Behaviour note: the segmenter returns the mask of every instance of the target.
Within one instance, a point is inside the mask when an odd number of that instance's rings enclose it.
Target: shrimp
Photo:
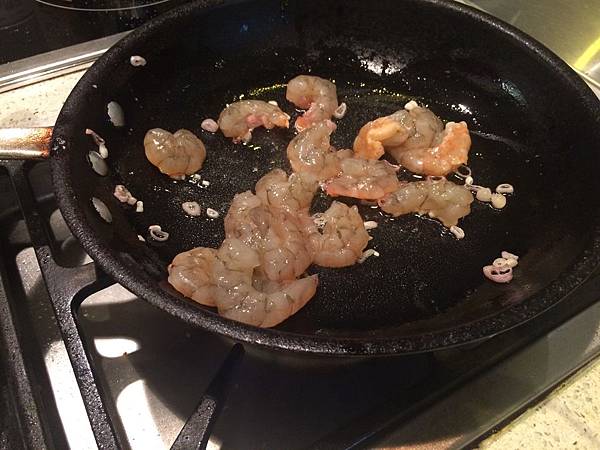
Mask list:
[[[261,267],[267,279],[275,281],[288,281],[296,278],[305,272],[312,262],[315,252],[311,242],[304,233],[303,221],[299,217],[280,210],[275,210],[268,230],[264,238],[263,253]]]
[[[290,116],[283,112],[278,106],[259,100],[243,100],[229,105],[222,111],[219,117],[218,122],[219,127],[225,136],[232,138],[234,142],[249,142],[252,136],[252,130],[260,126],[270,129],[277,127],[288,128]]]
[[[404,110],[400,110],[391,115],[379,118],[364,125],[360,130],[354,142],[353,147],[356,156],[360,158],[369,159],[379,159],[385,152],[386,147],[399,145],[405,142],[412,132],[412,124],[408,116],[408,112]]]
[[[311,174],[306,172],[300,173],[294,173],[288,177],[286,173],[281,169],[274,169],[261,178],[257,183],[255,188],[256,194],[261,200],[263,204],[273,208],[281,208],[289,212],[302,212],[307,213],[318,186],[317,178]]]
[[[169,267],[169,283],[182,294],[204,305],[217,307],[219,314],[225,317],[255,326],[270,327],[277,325],[298,311],[315,295],[319,277],[315,275],[292,281],[279,283],[263,281],[252,274],[259,263],[258,253],[237,239],[226,239],[218,250],[207,248],[198,248],[178,254]],[[264,285],[265,291],[258,290],[254,284]]]
[[[470,205],[474,200],[470,190],[462,185],[457,185],[442,178],[403,184],[396,192],[389,194],[378,202],[382,210],[394,216],[398,216],[413,212],[421,214],[426,214],[441,221],[447,227],[456,226],[460,218],[464,217],[470,213]]]
[[[247,284],[239,285],[231,284],[228,289],[219,291],[218,308],[219,314],[227,318],[248,324],[265,328],[276,326],[297,312],[315,295],[318,283],[318,275],[313,275],[293,281],[271,285],[272,292],[268,293],[261,292]]]
[[[312,262],[314,251],[311,243],[304,234],[304,223],[300,217],[283,209],[269,207],[263,204],[258,196],[247,191],[235,196],[224,221],[226,237],[238,239],[259,253],[261,270],[267,279],[275,281],[287,281],[295,279],[305,271]]]
[[[360,215],[356,206],[349,207],[343,203],[334,201],[329,208],[322,216],[325,223],[322,233],[313,230],[310,234],[310,238],[316,251],[313,263],[325,267],[344,267],[352,265],[359,259],[370,238],[364,226],[364,222]]]
[[[369,160],[357,158],[346,158],[341,160],[341,172],[340,176],[330,181],[326,186],[326,191],[329,196],[343,196],[369,200],[376,200],[383,197],[387,194],[395,191],[401,186],[396,174],[399,168],[383,160]]]
[[[463,121],[458,123],[452,122],[447,123],[444,130],[435,136],[433,145],[420,147],[407,140],[405,144],[400,146],[388,149],[388,151],[396,160],[399,164],[416,173],[437,176],[443,176],[455,170],[460,166],[467,163],[471,142],[467,124]]]
[[[335,84],[328,80],[315,76],[301,75],[294,78],[288,82],[286,93],[286,98],[296,106],[308,110],[300,117],[296,119],[295,126],[299,132],[310,127],[314,124],[322,121],[331,119],[334,112],[338,107],[338,102]]]
[[[168,281],[174,288],[185,296],[203,305],[210,306],[216,306],[215,301],[216,296],[214,282],[213,272],[217,257],[217,250],[210,248],[194,248],[194,249],[177,254],[168,268]]]
[[[312,174],[320,181],[324,180],[337,176],[340,171],[340,154],[333,149],[330,144],[330,136],[337,126],[332,122],[328,120],[319,123],[299,133],[289,144],[287,148],[287,155],[293,170],[298,173],[308,172]]]
[[[262,237],[265,233],[271,219],[268,208],[263,205],[260,199],[250,191],[245,191],[234,196],[228,211],[224,219],[224,226],[226,237],[240,239],[247,245],[253,248],[259,248],[262,244]]]
[[[368,123],[362,127],[354,142],[354,151],[357,156],[368,159],[378,159],[386,151],[392,155],[399,164],[416,173],[437,176],[443,176],[467,162],[471,142],[467,126],[465,122],[456,123],[448,122],[445,128],[439,118],[428,109],[414,104],[405,107],[410,109],[400,110],[391,115],[380,118]]]
[[[201,169],[206,157],[206,150],[202,141],[191,132],[182,128],[173,134],[165,130],[159,128],[149,129],[144,138],[144,148],[147,159],[162,172],[176,179],[181,179]]]

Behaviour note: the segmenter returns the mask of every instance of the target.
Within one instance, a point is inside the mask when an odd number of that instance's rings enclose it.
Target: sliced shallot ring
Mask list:
[[[519,258],[520,257],[507,251],[502,251],[501,254],[502,258],[507,259],[513,259],[518,261]]]
[[[514,193],[514,187],[510,184],[506,183],[502,183],[496,187],[496,192],[500,194],[510,194]]]
[[[464,179],[472,175],[472,172],[469,166],[462,164],[462,165],[458,167],[454,173],[457,176]]]
[[[511,267],[509,267],[502,269],[495,268],[493,265],[483,266],[483,272],[484,276],[494,282],[499,283],[507,283],[511,281],[513,277],[513,271]]]
[[[152,225],[148,227],[148,228],[150,236],[156,241],[161,242],[167,241],[169,237],[169,233],[162,230],[160,225]]]
[[[337,119],[342,119],[345,115],[347,111],[347,104],[344,102],[342,102],[336,109],[333,113],[333,116]]]

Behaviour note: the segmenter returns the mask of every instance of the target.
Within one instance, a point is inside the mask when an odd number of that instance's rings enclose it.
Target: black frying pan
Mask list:
[[[275,348],[336,355],[378,355],[427,351],[489,337],[541,314],[584,280],[600,261],[599,206],[600,120],[598,99],[565,64],[535,41],[496,19],[458,4],[433,0],[396,1],[249,1],[219,8],[214,2],[196,2],[168,13],[130,34],[95,63],[70,94],[54,129],[50,158],[56,194],[63,216],[90,255],[117,281],[145,300],[190,323],[239,340]],[[241,97],[274,100],[295,116],[294,107],[285,101],[283,84],[293,76],[310,72],[336,81],[340,100],[348,103],[348,113],[333,136],[335,147],[349,147],[362,123],[398,109],[411,98],[426,104],[443,119],[468,122],[473,142],[469,163],[477,183],[492,187],[507,181],[517,189],[502,212],[478,203],[461,223],[467,237],[458,242],[436,222],[411,215],[392,219],[367,206],[359,207],[364,219],[380,222],[371,245],[382,255],[346,269],[310,268],[320,276],[319,292],[305,308],[275,329],[260,329],[221,318],[215,311],[181,297],[165,282],[166,266],[176,253],[198,246],[218,246],[224,237],[222,219],[234,194],[253,187],[257,179],[276,166],[289,169],[284,150],[294,130],[255,130],[251,146],[234,145],[220,134],[212,135],[199,129],[204,117],[216,118],[225,104]],[[189,181],[172,181],[147,162],[142,143],[145,132],[152,127],[191,129],[204,140],[209,155],[200,175],[211,184],[205,189]],[[486,280],[480,271],[505,249],[522,256],[512,283],[498,286]],[[108,141],[110,174],[102,177],[92,171],[86,155],[96,148],[84,129],[93,129]],[[190,218],[181,210],[181,202],[195,200],[222,213],[220,219]],[[112,195],[115,184],[123,184],[146,205],[142,214],[122,205]],[[127,126],[119,130],[109,123],[105,105],[115,99],[125,110]],[[154,223],[171,233],[167,243],[137,240]],[[104,201],[112,214],[112,223],[103,222],[92,205],[92,196]],[[143,55],[149,64],[135,68],[128,62],[132,55]],[[312,209],[323,210],[331,200],[320,195]]]

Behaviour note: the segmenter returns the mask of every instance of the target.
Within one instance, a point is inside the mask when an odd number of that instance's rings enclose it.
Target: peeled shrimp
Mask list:
[[[369,160],[358,158],[345,158],[340,161],[341,174],[329,182],[326,186],[326,191],[328,195],[335,196],[343,196],[369,200],[376,200],[383,197],[387,194],[395,191],[400,187],[400,183],[397,177],[398,168],[383,160]]]
[[[311,242],[304,233],[303,222],[299,217],[280,210],[274,210],[269,228],[264,238],[263,253],[261,267],[267,279],[275,281],[288,281],[296,278],[303,274],[313,261],[314,249]]]
[[[364,226],[364,222],[360,215],[356,206],[349,207],[343,203],[334,201],[327,211],[323,213],[322,218],[325,223],[322,233],[314,231],[310,234],[310,238],[316,251],[313,263],[325,267],[344,267],[352,265],[358,261],[370,238]]]
[[[330,119],[338,106],[336,87],[331,81],[315,76],[301,75],[294,78],[288,82],[286,93],[286,98],[296,106],[307,110],[303,115],[296,120],[295,127],[299,132],[319,122]]]
[[[208,306],[216,306],[215,301],[216,296],[213,275],[217,252],[214,248],[195,248],[194,249],[177,254],[168,268],[169,277],[168,281],[174,288],[185,296],[192,299],[201,304]]]
[[[318,281],[318,275],[312,275],[291,282],[279,283],[271,288],[275,292],[266,293],[258,291],[250,285],[230,285],[227,290],[219,290],[219,301],[218,306],[219,314],[227,318],[252,325],[265,328],[276,326],[297,312],[313,297],[316,292]]]
[[[386,151],[394,157],[397,162],[413,172],[426,175],[441,176],[455,170],[462,164],[466,164],[471,142],[466,122],[455,123],[449,121],[444,128],[442,122],[429,109],[413,105],[409,111],[401,110],[389,116],[380,118],[363,126],[354,142],[354,149],[357,156],[369,159],[377,159]]]
[[[249,142],[252,136],[251,132],[255,128],[262,126],[268,129],[276,127],[288,128],[290,117],[277,106],[260,100],[245,100],[233,103],[226,107],[221,113],[218,120],[219,127],[225,136],[233,138],[234,142]]]
[[[391,115],[387,116],[381,117],[364,125],[360,130],[353,144],[355,155],[360,158],[369,159],[379,159],[385,152],[385,147],[396,146],[405,142],[412,132],[413,125],[407,110],[400,110]]]
[[[406,183],[395,192],[388,195],[378,202],[382,210],[394,216],[398,216],[413,212],[421,214],[427,214],[439,220],[447,227],[456,226],[460,218],[464,217],[470,213],[470,205],[474,199],[469,189],[462,185],[456,185],[443,178],[416,182]]]
[[[248,324],[263,327],[273,327],[294,314],[314,296],[318,282],[317,275],[282,283],[264,282],[265,292],[258,290],[254,285],[256,279],[253,275],[253,271],[259,264],[258,253],[237,239],[226,239],[218,250],[205,248],[197,248],[177,255],[169,267],[169,283],[184,295],[204,305],[217,307],[220,315]]]
[[[419,147],[412,144],[408,139],[405,144],[400,146],[388,149],[388,152],[395,158],[397,162],[413,172],[423,174],[437,176],[443,176],[455,170],[460,166],[467,163],[468,159],[468,153],[471,145],[471,141],[467,125],[464,121],[458,123],[448,122],[443,131],[435,136],[433,145],[426,147]]]
[[[320,181],[321,181],[337,176],[340,171],[340,153],[334,151],[330,144],[330,136],[337,126],[332,122],[328,120],[319,123],[299,133],[289,144],[287,148],[287,155],[292,167],[295,172],[305,172],[313,174]]]
[[[144,148],[147,159],[162,172],[174,178],[178,179],[196,172],[201,168],[206,157],[206,150],[202,141],[191,132],[185,129],[181,129],[172,134],[165,130],[159,128],[149,129],[144,138]]]
[[[287,281],[295,279],[303,273],[311,263],[314,254],[314,250],[311,243],[304,234],[304,221],[295,214],[279,208],[270,208],[262,203],[258,196],[246,191],[235,196],[224,221],[226,237],[238,239],[259,253],[260,261],[260,269],[264,274],[265,278],[275,281]]]
[[[256,194],[261,200],[263,204],[272,208],[281,208],[289,212],[302,212],[307,213],[318,186],[317,178],[311,174],[306,172],[302,173],[294,173],[289,176],[281,169],[274,169],[261,178],[257,183],[255,188]]]

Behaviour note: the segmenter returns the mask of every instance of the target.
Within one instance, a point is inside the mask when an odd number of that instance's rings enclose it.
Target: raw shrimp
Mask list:
[[[290,117],[277,106],[260,100],[245,100],[233,103],[226,107],[221,113],[218,120],[219,127],[225,136],[232,138],[234,142],[249,142],[252,136],[251,132],[255,128],[262,126],[268,129],[276,127],[288,128]]]
[[[447,227],[456,226],[460,218],[464,217],[470,213],[470,205],[474,199],[469,189],[462,185],[457,185],[443,178],[439,179],[431,179],[424,181],[405,183],[397,191],[386,196],[378,202],[382,210],[394,216],[398,216],[413,212],[421,214],[427,214],[439,220]]]
[[[318,281],[318,275],[312,275],[300,279],[271,285],[272,292],[268,293],[260,292],[250,285],[246,284],[238,285],[230,284],[227,289],[220,289],[218,299],[218,310],[220,315],[227,318],[248,324],[265,328],[276,326],[297,312],[313,297],[316,292]]]
[[[204,305],[217,307],[220,315],[235,320],[252,325],[263,327],[273,327],[294,314],[314,296],[318,282],[317,275],[282,283],[263,282],[265,291],[258,290],[252,283],[256,278],[252,275],[259,262],[258,253],[237,239],[226,239],[218,250],[206,248],[197,248],[177,255],[169,267],[169,283],[184,295]]]
[[[282,208],[289,212],[302,212],[307,213],[312,201],[318,187],[318,182],[317,178],[308,172],[298,173],[294,173],[289,176],[281,169],[274,169],[261,178],[257,183],[255,188],[256,194],[261,200],[263,204],[273,208]]]
[[[376,200],[383,197],[387,194],[395,191],[401,186],[396,173],[399,168],[383,160],[369,160],[358,158],[346,158],[341,160],[341,175],[329,182],[326,186],[326,191],[328,195],[335,196],[343,196],[369,200]]]
[[[303,222],[299,217],[280,210],[274,210],[269,228],[264,238],[263,252],[261,263],[261,267],[267,279],[275,281],[288,281],[296,278],[303,274],[313,261],[315,251],[311,242],[304,233]]]
[[[226,237],[239,239],[247,245],[258,252],[260,256],[260,268],[267,279],[275,281],[286,281],[293,280],[304,272],[312,262],[314,250],[310,241],[304,234],[304,222],[298,215],[279,208],[270,208],[262,203],[258,196],[246,191],[235,196],[224,221]]]
[[[386,149],[399,164],[416,173],[437,176],[443,176],[455,170],[460,166],[467,163],[471,141],[467,125],[464,121],[458,123],[448,122],[443,131],[435,136],[434,143],[427,146],[416,145],[410,138],[403,145]]]
[[[405,110],[400,110],[388,116],[381,117],[364,125],[360,130],[354,142],[353,147],[356,156],[361,158],[370,159],[379,159],[384,153],[387,147],[400,145],[406,141],[413,131],[413,125],[412,121],[409,117],[409,112]]]
[[[331,81],[315,76],[301,75],[294,78],[288,82],[286,93],[286,98],[296,106],[307,110],[303,115],[296,120],[295,127],[299,132],[319,122],[331,119],[334,112],[338,107],[338,103],[336,90],[336,86]]]
[[[313,174],[320,181],[324,180],[337,176],[340,171],[340,157],[343,154],[334,151],[330,144],[330,136],[337,126],[332,122],[328,120],[319,123],[299,133],[289,144],[287,148],[287,155],[292,167],[295,172],[307,172]]]
[[[202,141],[191,132],[182,128],[173,134],[165,130],[159,128],[149,129],[144,138],[144,148],[147,159],[163,173],[167,174],[173,178],[180,179],[197,171],[201,168],[206,157],[206,150]]]
[[[356,206],[349,207],[343,203],[334,201],[327,211],[323,213],[322,217],[325,224],[322,233],[315,231],[309,234],[316,251],[313,263],[325,267],[344,267],[352,265],[359,259],[370,238],[364,226],[364,222],[360,215]]]
[[[400,110],[391,115],[380,118],[368,123],[362,127],[354,143],[354,149],[357,156],[369,159],[377,159],[386,151],[392,155],[399,163],[415,173],[438,176],[442,176],[457,169],[461,164],[466,164],[471,143],[467,126],[465,122],[456,123],[448,122],[445,128],[439,118],[428,109],[414,104],[407,110]]]
[[[217,262],[217,250],[210,248],[201,248],[201,247],[177,254],[168,268],[168,281],[174,288],[185,296],[192,299],[201,304],[208,306],[216,306],[215,301],[216,296],[214,282],[214,267]]]

